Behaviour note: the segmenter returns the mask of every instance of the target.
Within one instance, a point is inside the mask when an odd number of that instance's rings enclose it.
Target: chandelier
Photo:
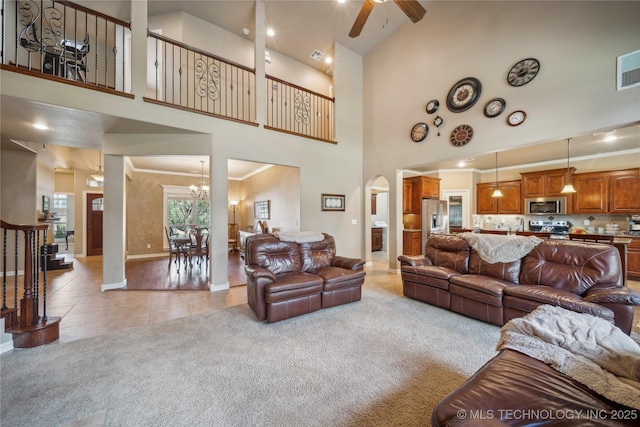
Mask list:
[[[206,183],[204,176],[204,163],[206,162],[201,160],[201,176],[200,181],[198,186],[194,185],[189,186],[191,193],[192,197],[200,200],[204,200],[208,199],[208,195],[209,187]]]
[[[94,174],[90,175],[92,179],[98,182],[104,182],[104,174],[102,169],[101,160],[101,152],[99,152],[99,162],[98,169]]]

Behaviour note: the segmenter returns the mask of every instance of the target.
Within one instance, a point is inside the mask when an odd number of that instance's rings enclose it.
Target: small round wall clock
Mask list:
[[[423,140],[427,137],[429,130],[429,126],[425,123],[422,122],[415,124],[412,128],[410,135],[412,140],[415,142],[419,142]]]
[[[540,65],[538,60],[533,58],[528,58],[520,61],[513,65],[508,74],[507,79],[508,83],[512,86],[517,87],[525,85],[534,79],[540,70]]]
[[[526,114],[524,111],[519,110],[512,112],[507,118],[507,123],[511,126],[516,126],[520,125],[524,122],[526,118]]]
[[[481,84],[479,80],[475,78],[469,77],[459,81],[452,87],[447,96],[446,103],[450,111],[457,113],[465,111],[473,106],[477,101],[481,92]]]
[[[457,147],[460,147],[465,145],[472,139],[473,135],[473,130],[471,126],[465,124],[457,127],[453,130],[451,134],[450,139],[451,144]]]
[[[487,102],[484,108],[484,116],[491,118],[495,117],[499,115],[504,111],[506,104],[505,100],[501,98],[494,98]]]
[[[433,121],[434,126],[438,129],[438,134],[436,135],[440,136],[440,131],[439,127],[443,124],[443,120],[440,116],[436,116]]]
[[[438,110],[439,106],[439,101],[434,99],[428,102],[426,107],[426,111],[428,114],[432,114],[434,113]]]

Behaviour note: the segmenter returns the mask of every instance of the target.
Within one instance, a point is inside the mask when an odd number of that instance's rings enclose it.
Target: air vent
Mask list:
[[[309,55],[310,57],[311,58],[317,61],[321,60],[325,55],[324,53],[316,49]]]
[[[626,89],[640,85],[640,50],[636,50],[636,51],[617,57],[617,91]]]

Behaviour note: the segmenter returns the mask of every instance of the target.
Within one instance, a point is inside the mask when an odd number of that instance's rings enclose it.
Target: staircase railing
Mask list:
[[[11,224],[0,220],[0,225],[2,232],[3,252],[2,299],[1,316],[5,321],[5,331],[13,334],[13,346],[18,348],[33,347],[49,343],[59,338],[59,317],[48,317],[47,312],[47,273],[46,262],[41,263],[41,259],[47,257],[47,236],[48,224],[26,225]],[[22,275],[19,270],[19,260],[22,252],[24,259]],[[13,286],[6,284],[10,272],[13,277]],[[20,290],[18,284],[20,275],[23,280],[23,286]],[[8,263],[13,260],[13,271],[8,270]],[[25,236],[21,247],[19,236],[21,233]],[[12,244],[13,252],[8,252],[8,243]]]

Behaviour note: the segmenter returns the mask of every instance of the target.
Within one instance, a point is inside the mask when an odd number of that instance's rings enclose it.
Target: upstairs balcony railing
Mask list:
[[[287,82],[267,75],[266,80],[267,101],[266,120],[265,128],[281,131],[327,142],[334,142],[334,99]]]
[[[102,90],[120,92],[130,92],[130,61],[129,56],[130,34],[130,24],[68,1],[30,0],[4,1],[2,64],[3,68],[78,85],[88,86]]]
[[[255,71],[249,68],[222,58],[210,53],[157,34],[149,32],[148,82],[148,95],[145,100],[227,119],[255,125],[256,116],[255,93]]]

